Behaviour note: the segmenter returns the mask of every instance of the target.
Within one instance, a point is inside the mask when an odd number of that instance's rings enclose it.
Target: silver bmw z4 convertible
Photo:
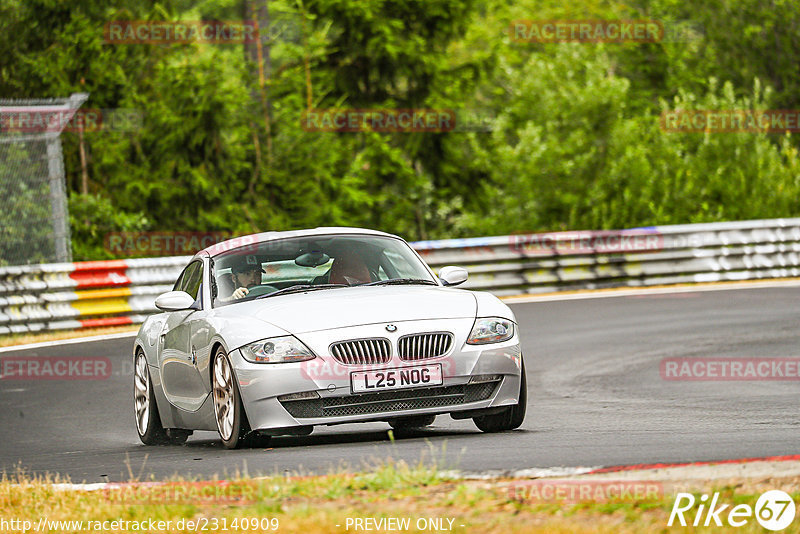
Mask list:
[[[154,304],[163,312],[149,317],[141,327],[134,345],[134,398],[136,425],[141,441],[148,445],[184,442],[194,430],[216,430],[226,447],[261,446],[274,435],[309,435],[316,425],[385,421],[398,430],[430,426],[437,415],[448,414],[455,419],[471,419],[484,432],[512,430],[522,425],[526,410],[525,368],[516,321],[511,309],[491,294],[452,288],[468,279],[466,269],[444,266],[437,277],[409,244],[397,236],[370,230],[350,228],[319,228],[311,230],[263,233],[224,241],[198,252],[181,273],[172,291],[160,295]]]

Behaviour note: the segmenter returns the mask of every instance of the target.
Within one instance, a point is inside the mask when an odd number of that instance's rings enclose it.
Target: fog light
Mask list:
[[[469,384],[480,383],[491,382],[498,381],[502,379],[502,375],[494,374],[490,375],[477,375],[470,378]]]
[[[320,398],[319,394],[315,391],[310,391],[306,392],[302,392],[279,396],[278,399],[280,402],[291,401],[314,399]]]

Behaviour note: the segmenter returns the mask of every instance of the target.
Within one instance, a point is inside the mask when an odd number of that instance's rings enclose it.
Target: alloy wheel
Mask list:
[[[214,363],[214,379],[213,390],[215,413],[218,430],[223,440],[228,440],[232,437],[234,422],[234,387],[230,365],[224,352],[220,351],[216,355]]]
[[[137,429],[140,435],[145,435],[148,429],[150,412],[150,394],[151,384],[146,359],[143,354],[137,354],[134,375],[134,399]]]

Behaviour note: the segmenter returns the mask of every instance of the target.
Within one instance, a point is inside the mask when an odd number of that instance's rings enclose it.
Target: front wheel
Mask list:
[[[481,431],[489,433],[499,432],[512,430],[518,428],[522,423],[526,414],[527,396],[527,385],[524,361],[521,366],[521,383],[518,403],[505,409],[499,413],[483,416],[473,418],[474,423]]]
[[[257,443],[260,445],[268,440],[268,436],[261,436],[251,432],[243,407],[239,390],[235,380],[229,358],[222,348],[219,348],[214,356],[213,365],[213,393],[215,417],[219,434],[225,447],[229,449],[235,449]]]

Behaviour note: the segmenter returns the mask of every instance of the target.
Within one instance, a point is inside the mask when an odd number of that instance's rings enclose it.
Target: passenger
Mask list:
[[[343,252],[336,256],[331,267],[329,278],[329,283],[334,284],[356,285],[371,282],[372,280],[369,269],[366,263],[358,253],[349,251],[341,251]]]

